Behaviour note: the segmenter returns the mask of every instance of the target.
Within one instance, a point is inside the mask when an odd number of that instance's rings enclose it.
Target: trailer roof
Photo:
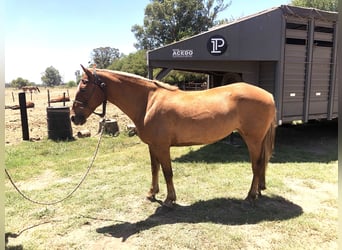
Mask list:
[[[278,7],[282,9],[284,15],[288,16],[292,16],[304,18],[311,18],[329,21],[337,21],[338,12],[325,11],[312,8],[297,7],[293,6],[285,5],[281,5],[283,6]]]
[[[281,5],[281,6],[268,9],[242,18],[227,24],[216,26],[204,32],[150,51],[147,54],[147,61],[149,69],[149,76],[152,77],[152,68],[161,68],[163,69],[157,77],[159,80],[171,70],[181,70],[197,72],[214,72],[233,71],[232,67],[225,64],[232,63],[237,66],[237,62],[258,61],[279,61],[281,58],[282,47],[284,42],[284,27],[283,19],[288,19],[306,22],[309,20],[316,20],[323,25],[338,21],[338,13],[308,8]]]
[[[229,26],[236,25],[247,20],[272,12],[277,12],[280,10],[284,16],[289,16],[306,19],[312,18],[324,21],[333,21],[333,22],[337,21],[338,16],[338,12],[325,11],[312,8],[308,8],[292,6],[288,5],[280,5],[282,6],[270,8],[260,12],[240,18],[230,23],[221,25],[215,26],[206,31],[185,39],[164,46],[147,52],[152,54],[156,51],[161,50],[166,47],[192,39],[198,36],[225,28]]]

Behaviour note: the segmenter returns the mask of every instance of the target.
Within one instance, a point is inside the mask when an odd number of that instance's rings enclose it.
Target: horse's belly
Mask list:
[[[194,121],[189,123],[184,121],[178,121],[178,126],[176,126],[176,130],[171,141],[172,146],[194,145],[209,144],[217,141],[229,135],[236,128],[235,121],[228,122],[224,120],[206,120],[204,121]]]

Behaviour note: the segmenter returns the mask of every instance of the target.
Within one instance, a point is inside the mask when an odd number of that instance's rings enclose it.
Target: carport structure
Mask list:
[[[278,124],[287,123],[297,120],[306,121],[316,119],[332,119],[338,117],[337,64],[337,13],[305,8],[282,5],[235,21],[225,25],[215,27],[208,31],[189,38],[148,52],[147,57],[149,77],[153,78],[153,69],[158,68],[162,69],[156,77],[159,81],[172,70],[179,70],[193,72],[200,72],[208,74],[209,87],[215,87],[242,80],[260,86],[273,94],[276,102]]]

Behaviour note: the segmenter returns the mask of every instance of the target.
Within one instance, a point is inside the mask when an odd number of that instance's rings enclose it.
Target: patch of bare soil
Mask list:
[[[29,138],[33,141],[41,140],[48,137],[47,112],[46,110],[48,106],[48,95],[47,91],[49,90],[51,98],[55,98],[63,95],[63,93],[70,96],[70,100],[74,100],[76,88],[65,88],[61,87],[55,88],[48,88],[42,87],[39,92],[31,93],[26,93],[26,102],[34,102],[34,108],[28,108],[27,111],[29,131]],[[20,109],[11,109],[7,108],[5,111],[5,141],[6,145],[19,143],[23,141],[23,137],[21,123]],[[126,130],[127,125],[132,123],[130,119],[122,112],[112,104],[108,103],[107,108],[107,119],[117,119],[120,131]],[[101,118],[95,115],[91,115],[88,119],[86,124],[79,126],[72,125],[73,136],[76,138],[79,131],[88,129],[93,137],[98,133],[99,125]],[[23,91],[11,88],[5,88],[5,106],[10,106],[19,105],[18,94]],[[58,107],[63,106],[63,103],[51,103],[51,106]],[[68,101],[65,105],[71,107],[72,105],[72,101]],[[101,112],[101,106],[97,112]]]
[[[330,213],[337,213],[336,207],[330,205],[333,200],[337,200],[337,185],[335,184],[324,182],[320,182],[316,180],[310,179],[305,180],[301,179],[285,179],[284,182],[288,187],[292,187],[293,193],[291,199],[294,203],[299,204],[303,208],[304,212],[310,212],[315,213],[324,210],[328,211]]]

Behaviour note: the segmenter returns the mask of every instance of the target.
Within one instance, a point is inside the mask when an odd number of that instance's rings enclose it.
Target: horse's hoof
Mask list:
[[[156,195],[152,195],[148,194],[146,197],[146,199],[152,202],[156,202],[157,200],[155,196]]]
[[[167,199],[163,202],[163,206],[169,208],[174,208],[174,201],[172,201]]]
[[[260,191],[259,189],[256,199],[257,199],[261,197],[262,197],[261,189]]]
[[[248,197],[246,197],[245,199],[246,203],[247,201],[248,203],[251,207],[255,207],[255,202],[256,204],[255,199],[252,199]]]
[[[258,196],[257,194],[253,194],[249,193],[247,197],[244,199],[249,202],[252,207],[255,207],[256,199],[257,201]]]

